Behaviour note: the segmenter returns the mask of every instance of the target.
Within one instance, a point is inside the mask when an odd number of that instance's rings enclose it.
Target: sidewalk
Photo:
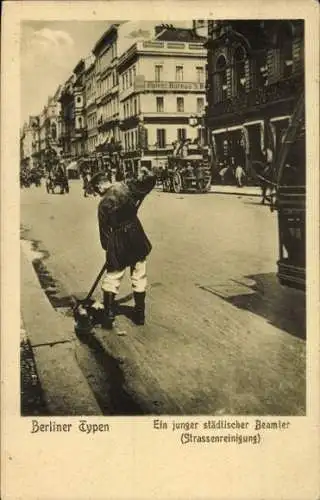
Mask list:
[[[53,309],[41,287],[32,264],[32,257],[21,248],[21,312],[23,323],[33,354],[37,372],[40,382],[47,414],[51,416],[101,415],[101,411],[87,381],[77,363],[75,356],[75,346],[76,338],[73,328],[73,320],[64,317]]]
[[[212,185],[209,193],[218,194],[223,194],[243,196],[252,196],[261,197],[261,188],[256,186],[246,186],[240,187],[233,185]],[[163,191],[162,185],[157,185],[156,188],[159,191]]]
[[[212,185],[211,188],[210,192],[212,193],[219,194],[228,194],[242,196],[257,196],[261,197],[261,188],[256,186],[246,186],[240,187],[232,185]]]

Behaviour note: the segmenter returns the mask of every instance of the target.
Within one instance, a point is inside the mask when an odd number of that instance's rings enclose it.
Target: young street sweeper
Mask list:
[[[146,196],[154,187],[156,183],[156,176],[145,167],[142,167],[137,178],[124,182],[111,183],[104,173],[98,174],[91,179],[92,188],[102,197],[98,207],[98,218],[101,247],[106,251],[106,273],[102,283],[104,310],[104,326],[110,329],[115,318],[115,298],[119,291],[121,281],[127,268],[130,267],[132,287],[135,305],[134,310],[134,320],[136,324],[143,325],[145,321],[145,301],[147,281],[146,268],[146,259],[152,248],[151,244],[145,233],[137,214],[139,207]]]

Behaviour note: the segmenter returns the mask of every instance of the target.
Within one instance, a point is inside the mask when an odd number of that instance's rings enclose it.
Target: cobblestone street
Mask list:
[[[143,327],[134,326],[128,318],[132,301],[129,279],[123,282],[118,302],[119,312],[114,330],[109,332],[97,327],[89,344],[80,343],[74,335],[73,344],[77,361],[103,413],[174,414],[305,414],[305,300],[302,292],[280,286],[276,279],[277,237],[276,214],[259,204],[259,198],[209,194],[205,195],[175,195],[154,190],[141,209],[141,219],[153,244],[153,249],[148,263],[149,289],[147,300],[147,324]],[[85,296],[103,262],[96,221],[97,198],[83,198],[79,181],[72,181],[69,195],[47,195],[43,186],[22,191],[22,238],[33,241],[33,245],[44,257],[36,267],[43,287],[60,317],[72,321],[67,305],[71,295]],[[26,330],[32,327],[31,314],[22,309]],[[95,296],[101,299],[99,287]]]

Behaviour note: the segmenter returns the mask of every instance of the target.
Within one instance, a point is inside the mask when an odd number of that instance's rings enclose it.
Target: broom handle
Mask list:
[[[108,262],[105,262],[102,267],[97,277],[92,286],[85,299],[86,300],[90,299],[90,298],[97,286],[102,276],[106,269],[107,263]]]

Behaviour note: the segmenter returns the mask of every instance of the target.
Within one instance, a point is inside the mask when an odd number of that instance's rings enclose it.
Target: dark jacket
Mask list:
[[[144,260],[151,250],[152,246],[145,233],[137,215],[138,209],[146,195],[152,190],[156,182],[156,177],[153,175],[149,175],[142,180],[132,180],[126,184],[124,182],[114,183],[106,192],[99,204],[98,213],[99,228],[101,245],[107,254],[107,271],[121,270],[126,267],[135,265],[139,261]]]

